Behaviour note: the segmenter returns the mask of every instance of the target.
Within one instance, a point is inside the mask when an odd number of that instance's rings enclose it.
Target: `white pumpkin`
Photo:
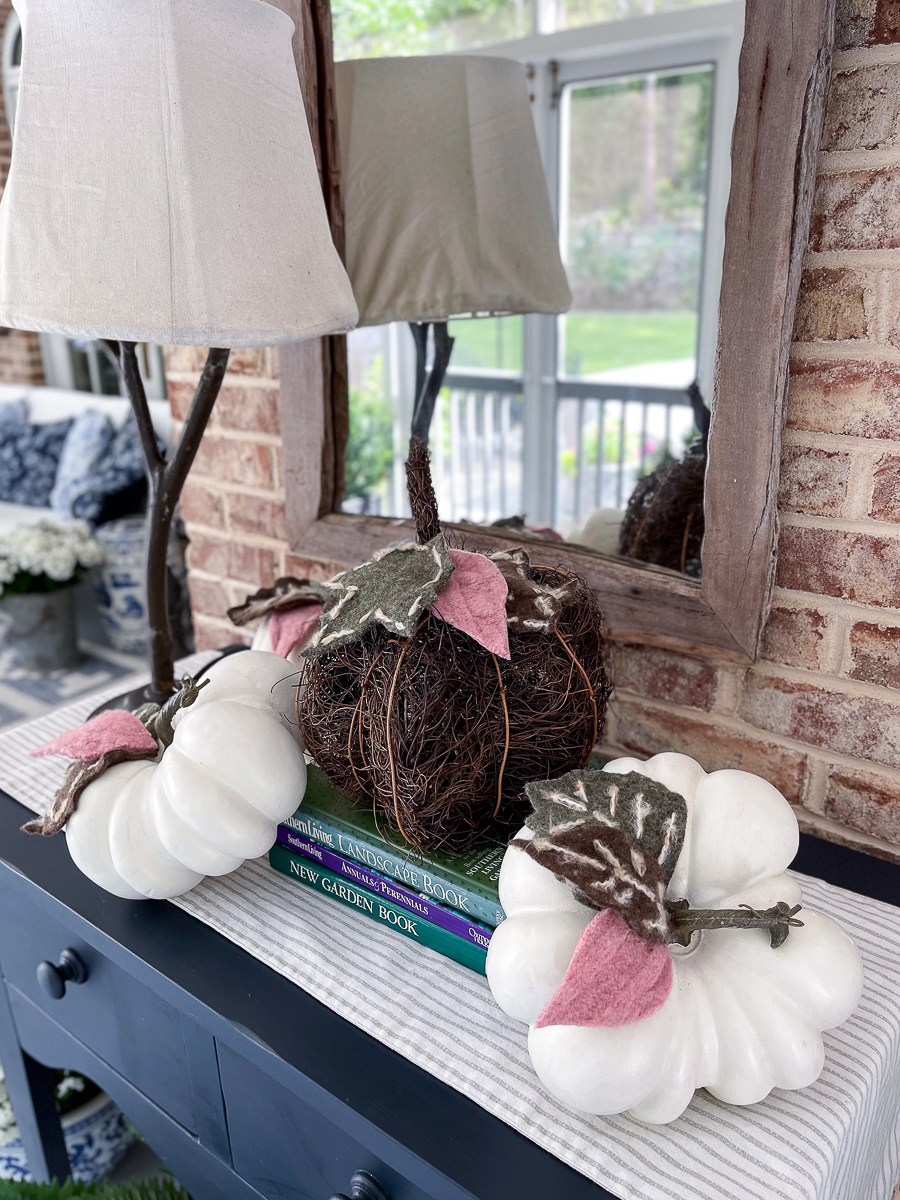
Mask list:
[[[493,995],[504,1012],[530,1026],[528,1044],[533,1066],[547,1090],[571,1108],[594,1114],[628,1113],[646,1122],[671,1122],[685,1110],[697,1088],[704,1087],[722,1101],[742,1105],[758,1102],[774,1088],[797,1089],[811,1084],[825,1063],[821,1032],[843,1023],[859,1003],[863,967],[853,942],[833,920],[805,908],[797,915],[804,927],[792,929],[784,944],[773,950],[765,929],[704,929],[687,949],[670,944],[675,978],[667,999],[652,1015],[614,1028],[535,1024],[560,986],[582,933],[598,912],[577,899],[568,885],[520,849],[508,849],[499,878],[500,900],[507,917],[491,938],[486,971]],[[708,774],[687,756],[667,752],[644,762],[626,757],[609,763],[604,770],[622,775],[635,770],[685,797],[688,818],[685,840],[666,894],[668,900],[687,899],[693,908],[766,908],[779,902],[800,903],[800,885],[785,872],[798,847],[798,824],[789,804],[772,785],[746,772],[725,770]],[[533,836],[527,827],[518,837]]]
[[[208,681],[190,707],[180,710],[173,719],[174,740],[157,761],[126,762],[112,767],[85,788],[65,828],[68,848],[77,866],[100,887],[125,898],[169,898],[191,890],[206,875],[224,875],[238,868],[245,859],[264,855],[275,841],[277,824],[297,809],[306,787],[306,767],[295,717],[296,679],[281,656],[249,651],[221,659],[207,672]]]

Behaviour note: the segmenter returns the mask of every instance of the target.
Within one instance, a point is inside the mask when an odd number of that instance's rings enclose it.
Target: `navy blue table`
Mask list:
[[[0,1058],[33,1174],[38,1178],[64,1177],[69,1172],[48,1069],[66,1067],[84,1073],[109,1093],[196,1200],[261,1197],[327,1200],[336,1192],[349,1193],[351,1175],[360,1168],[375,1178],[390,1200],[614,1200],[603,1190],[470,1101],[346,1021],[207,926],[166,902],[130,902],[108,895],[79,874],[68,855],[63,837],[42,840],[19,833],[28,811],[0,791]],[[804,836],[796,868],[893,904],[900,898],[900,867]],[[87,978],[54,999],[52,973],[37,977],[41,962],[58,963],[67,948],[85,965]]]

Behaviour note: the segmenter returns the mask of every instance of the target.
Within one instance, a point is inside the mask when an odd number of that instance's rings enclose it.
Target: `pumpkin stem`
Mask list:
[[[202,689],[209,683],[209,678],[198,683],[190,676],[185,676],[178,691],[160,707],[146,717],[142,715],[149,706],[145,706],[137,714],[149,731],[157,740],[163,750],[170,746],[174,738],[173,719],[177,712],[192,705]]]
[[[737,909],[690,909],[687,899],[666,902],[671,925],[669,942],[688,947],[694,933],[704,929],[747,928],[763,928],[769,930],[771,947],[776,949],[785,942],[792,927],[803,927],[803,922],[794,918],[801,908],[800,904],[790,907],[784,900],[765,910],[757,910],[748,905],[742,905]]]

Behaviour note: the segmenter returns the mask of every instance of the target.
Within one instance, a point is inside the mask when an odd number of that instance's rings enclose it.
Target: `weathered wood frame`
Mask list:
[[[739,97],[732,141],[732,180],[727,214],[714,399],[706,493],[702,583],[666,570],[604,556],[575,546],[540,543],[542,559],[568,564],[591,582],[614,637],[681,646],[743,661],[757,656],[774,586],[778,528],[776,504],[792,327],[811,215],[817,156],[831,71],[834,0],[747,0],[745,33],[740,60]],[[288,533],[292,549],[299,554],[353,565],[412,529],[411,522],[338,513],[347,425],[346,351],[335,339],[281,349],[281,411],[285,453]],[[328,0],[276,0],[307,32],[299,38],[298,57],[323,162],[323,182],[339,247],[342,235]],[[473,550],[515,545],[517,540],[497,532],[450,525]]]

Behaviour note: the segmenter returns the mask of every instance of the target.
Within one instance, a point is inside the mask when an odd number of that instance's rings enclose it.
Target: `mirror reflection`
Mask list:
[[[523,32],[531,35],[493,43],[484,49],[528,64],[534,118],[574,304],[564,317],[530,316],[453,320],[454,353],[431,427],[432,472],[443,520],[498,525],[699,576],[708,406],[712,393],[718,301],[743,10],[741,4],[594,3],[588,20],[605,22],[570,32],[585,21],[557,5],[548,18],[545,4],[527,20],[521,6],[476,1],[463,6],[444,5],[430,28],[396,30],[373,9],[367,26],[355,8],[334,7],[337,57],[440,51]],[[415,387],[415,353],[409,329],[401,324],[358,329],[349,336],[350,424],[345,511],[384,516],[409,515],[404,468]]]

